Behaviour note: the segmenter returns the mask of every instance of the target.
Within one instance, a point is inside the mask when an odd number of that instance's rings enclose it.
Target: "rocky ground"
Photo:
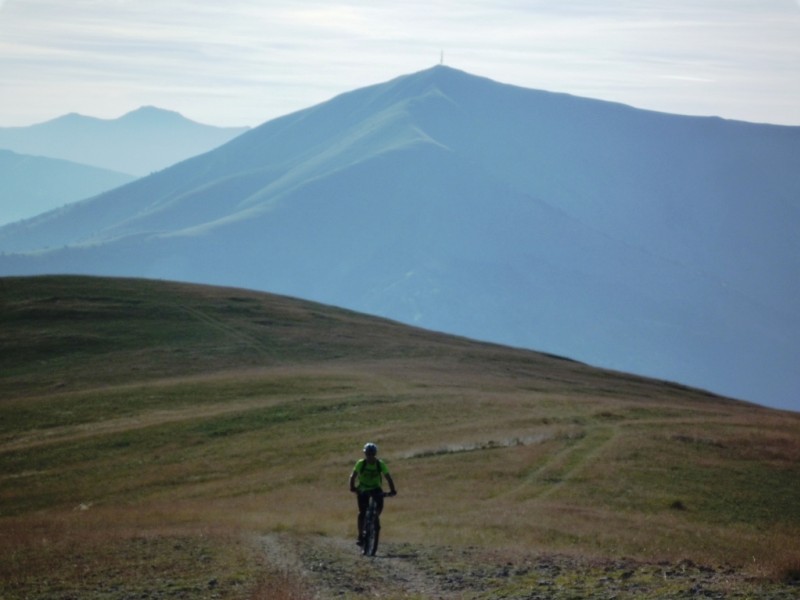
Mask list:
[[[527,599],[638,599],[655,598],[776,599],[800,599],[800,582],[774,582],[750,576],[733,567],[709,567],[685,561],[676,564],[635,562],[631,560],[593,561],[558,555],[530,555],[473,548],[456,548],[383,543],[375,558],[362,557],[353,542],[325,537],[294,538],[289,536],[271,535],[260,539],[270,563],[299,578],[306,596],[320,598],[344,598]]]

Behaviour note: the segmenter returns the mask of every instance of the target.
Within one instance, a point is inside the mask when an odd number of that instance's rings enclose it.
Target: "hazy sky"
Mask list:
[[[0,0],[0,126],[27,125],[72,112],[112,119],[145,104],[175,110],[194,120],[217,125],[254,125],[328,99],[337,94],[438,64],[442,50],[445,64],[506,83],[623,102],[634,106],[684,114],[714,115],[752,121],[800,125],[800,0],[355,0],[347,1],[249,0]]]

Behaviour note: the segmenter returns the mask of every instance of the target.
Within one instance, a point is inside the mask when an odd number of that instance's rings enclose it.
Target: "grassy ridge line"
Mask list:
[[[281,532],[340,538],[352,535],[352,499],[345,489],[346,477],[365,438],[378,440],[402,490],[384,525],[386,539],[426,546],[434,542],[488,548],[514,546],[518,552],[559,551],[578,555],[735,564],[759,573],[789,572],[800,560],[800,504],[796,482],[800,473],[800,416],[761,408],[661,382],[595,369],[553,357],[440,335],[319,305],[244,291],[142,281],[81,278],[0,279],[0,344],[13,368],[0,372],[0,535],[7,539],[0,562],[15,565],[8,577],[32,581],[44,540],[61,540],[47,551],[64,580],[71,578],[57,558],[82,543],[114,558],[106,570],[138,560],[125,544],[143,533],[163,550],[162,540],[182,537],[184,549],[209,546],[202,536],[220,537],[219,565],[241,552],[236,532]],[[260,568],[255,558],[244,574],[229,576],[231,597],[239,597]],[[192,589],[203,587],[203,569],[188,562],[179,569],[194,569]],[[65,340],[93,340],[72,348]]]
[[[58,276],[25,278],[0,278],[0,344],[4,363],[0,378],[0,399],[60,391],[201,374],[251,367],[325,363],[339,359],[348,362],[381,359],[415,358],[430,361],[475,361],[487,374],[509,377],[538,375],[537,380],[528,382],[531,392],[564,389],[601,395],[608,384],[614,396],[621,392],[615,383],[622,379],[639,388],[626,392],[643,399],[653,385],[662,394],[671,388],[679,400],[688,396],[704,397],[704,393],[677,385],[593,369],[558,357],[497,346],[412,328],[401,324],[309,302],[243,290],[140,280]],[[449,365],[440,370],[446,376]]]

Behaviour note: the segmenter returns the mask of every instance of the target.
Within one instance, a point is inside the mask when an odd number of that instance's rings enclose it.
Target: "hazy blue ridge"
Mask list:
[[[325,302],[437,330],[555,353],[596,365],[668,379],[768,405],[800,409],[800,304],[800,128],[655,113],[613,103],[504,85],[446,67],[437,67],[341,95],[325,103],[262,124],[219,148],[109,192],[28,221],[0,228],[0,274],[64,272],[143,276],[242,286]]]
[[[220,146],[246,131],[246,127],[217,127],[194,122],[175,112],[153,107],[143,107],[116,119],[101,119],[72,113],[40,124],[23,127],[0,128],[0,147],[20,153],[62,159],[106,169],[140,176],[149,174]]]
[[[136,178],[131,175],[60,160],[41,157],[22,155],[6,150],[0,150],[0,225],[32,217],[69,203],[101,193],[128,183]]]

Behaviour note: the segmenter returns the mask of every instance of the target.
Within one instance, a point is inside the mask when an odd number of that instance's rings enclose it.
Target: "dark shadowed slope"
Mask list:
[[[609,103],[503,85],[442,66],[350,93],[260,126],[219,149],[112,192],[26,224],[0,229],[0,251],[35,254],[0,258],[3,273],[70,272],[148,276],[244,286],[318,300],[435,329],[567,355],[595,364],[663,377],[763,403],[796,407],[800,379],[794,366],[800,353],[799,276],[800,129],[660,114]],[[40,254],[38,248],[64,248]]]

